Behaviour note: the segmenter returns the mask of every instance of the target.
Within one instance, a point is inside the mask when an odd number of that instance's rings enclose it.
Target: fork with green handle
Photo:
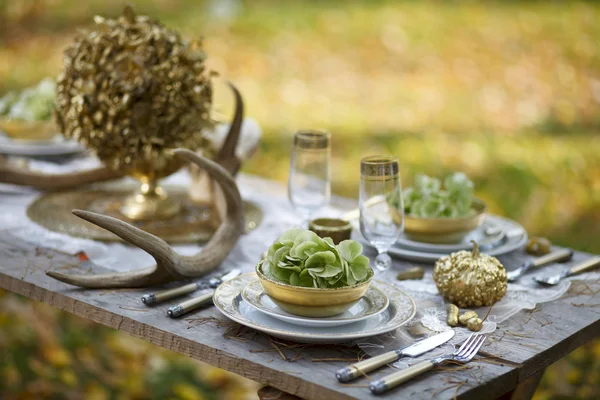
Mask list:
[[[432,369],[436,366],[444,363],[450,361],[461,363],[466,363],[472,360],[481,347],[486,337],[480,334],[472,333],[469,337],[458,350],[451,355],[440,357],[434,359],[421,362],[407,368],[391,374],[370,383],[369,388],[373,394],[381,394],[423,373]]]

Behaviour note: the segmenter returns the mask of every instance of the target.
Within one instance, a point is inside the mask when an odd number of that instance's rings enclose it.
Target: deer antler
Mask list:
[[[79,186],[84,184],[103,181],[120,178],[126,175],[121,171],[114,171],[108,168],[104,167],[78,172],[63,174],[48,174],[31,171],[14,166],[9,165],[5,160],[0,160],[0,182],[25,186],[30,186],[42,190],[57,190],[66,189]]]
[[[192,151],[184,149],[175,149],[175,154],[192,162],[205,170],[221,188],[226,205],[225,214],[222,218],[222,223],[206,246],[197,254],[193,256],[179,256],[164,240],[115,218],[81,210],[73,210],[75,215],[114,233],[126,241],[142,249],[151,255],[157,261],[155,266],[131,272],[93,275],[75,275],[49,271],[46,275],[73,285],[91,288],[124,287],[141,287],[191,277],[201,276],[214,269],[224,260],[236,243],[243,230],[243,206],[241,196],[233,178],[225,169],[214,162],[200,156]]]
[[[0,160],[0,183],[7,183],[26,186],[30,186],[42,190],[61,190],[97,182],[120,178],[126,175],[123,171],[114,171],[105,167],[89,170],[64,174],[49,174],[33,171],[10,165],[2,160]],[[226,141],[217,158],[217,163],[225,167],[232,175],[236,174],[240,166],[240,161],[235,157],[234,152],[237,145],[240,134],[241,124],[243,117],[243,101],[239,92],[231,82],[227,82],[234,94],[235,100],[235,111],[227,137]]]

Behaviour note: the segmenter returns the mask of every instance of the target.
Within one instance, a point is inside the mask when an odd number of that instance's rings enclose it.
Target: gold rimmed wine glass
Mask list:
[[[291,157],[288,184],[288,196],[293,207],[302,217],[304,222],[303,227],[307,227],[311,216],[315,211],[327,205],[330,200],[330,134],[324,131],[312,130],[303,130],[295,133]]]
[[[398,159],[390,156],[377,155],[366,157],[361,160],[361,173],[359,203],[361,232],[364,237],[379,252],[374,265],[380,272],[388,269],[391,264],[391,258],[387,252],[396,242],[403,231],[404,223],[401,181],[399,175],[399,166]]]

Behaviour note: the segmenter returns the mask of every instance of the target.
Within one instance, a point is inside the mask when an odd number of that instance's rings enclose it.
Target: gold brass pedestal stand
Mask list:
[[[133,188],[129,187],[115,189],[83,190],[47,193],[37,198],[29,207],[27,211],[28,217],[34,222],[52,231],[68,234],[73,236],[105,241],[120,241],[121,239],[112,233],[73,215],[71,211],[75,209],[82,209],[115,217],[138,227],[161,238],[169,243],[196,243],[209,240],[219,225],[220,221],[212,204],[200,204],[192,201],[188,194],[187,188],[173,186],[165,188],[169,193],[168,201],[179,204],[179,211],[169,218],[146,220],[134,220],[124,216],[121,210],[126,207],[125,201]],[[262,219],[262,210],[253,203],[244,202],[244,209],[247,233],[258,226]]]
[[[126,197],[123,205],[120,209],[123,215],[132,220],[141,220],[164,219],[172,217],[181,212],[182,204],[169,197],[163,188],[157,185],[156,181],[142,183],[138,192]]]

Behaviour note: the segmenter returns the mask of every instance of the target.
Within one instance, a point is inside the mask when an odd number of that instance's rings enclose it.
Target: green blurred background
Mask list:
[[[453,170],[465,171],[475,182],[477,194],[486,200],[492,212],[513,218],[525,225],[531,235],[544,235],[559,244],[600,254],[600,5],[589,2],[367,1],[207,1],[157,0],[132,2],[138,13],[148,14],[191,37],[204,36],[210,67],[237,84],[244,96],[248,115],[257,118],[263,129],[263,140],[258,154],[244,166],[244,171],[286,182],[291,134],[300,127],[323,127],[333,132],[334,192],[357,197],[359,158],[371,153],[391,153],[399,157],[405,186],[417,171],[439,176]],[[6,398],[239,398],[254,398],[257,384],[39,304],[2,291],[0,301],[0,387]],[[96,13],[115,18],[125,3],[113,0],[0,0],[0,93],[30,85],[61,70],[62,51],[79,28],[85,28]],[[580,349],[548,369],[535,399],[600,397],[600,342]]]

